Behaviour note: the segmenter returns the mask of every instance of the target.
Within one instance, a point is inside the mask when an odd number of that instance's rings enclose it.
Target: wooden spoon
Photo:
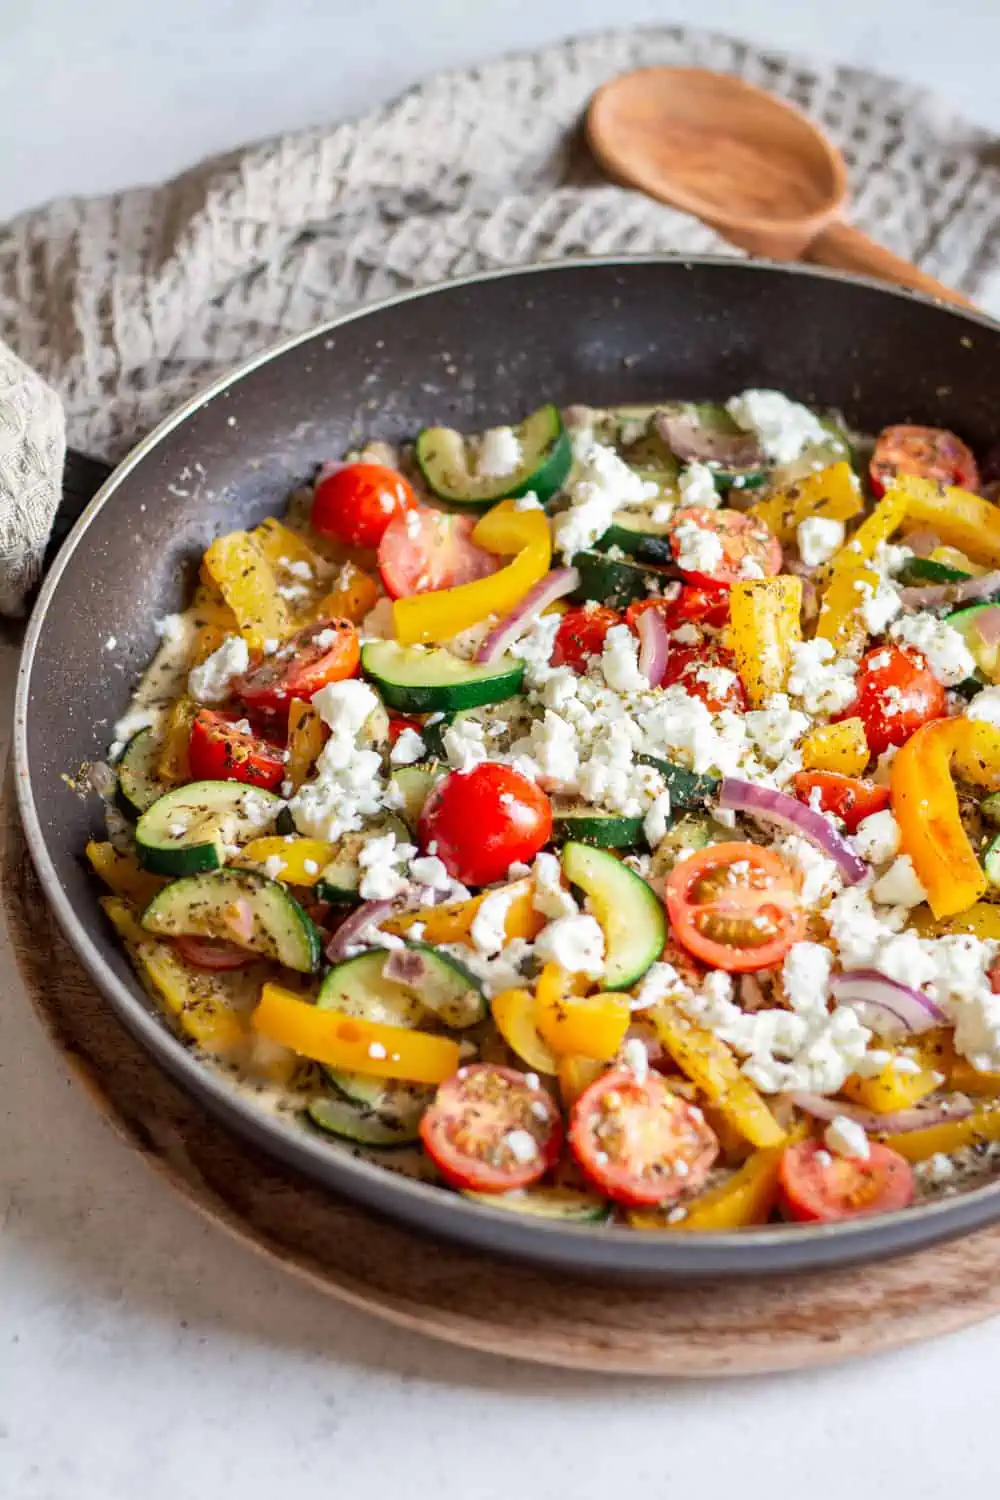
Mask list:
[[[700,69],[659,67],[638,70],[613,80],[594,93],[587,113],[587,133],[596,157],[613,176],[705,221],[731,242],[752,253],[778,259],[800,259],[881,279],[969,307],[969,301],[875,242],[843,220],[848,188],[845,162],[836,147],[802,111],[733,76]]]

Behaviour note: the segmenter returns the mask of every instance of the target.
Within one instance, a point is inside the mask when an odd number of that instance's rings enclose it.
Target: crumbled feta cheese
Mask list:
[[[309,563],[303,559],[289,559],[284,557],[279,560],[286,572],[292,577],[305,582],[311,581],[313,577],[313,572]]]
[[[686,520],[677,525],[673,533],[676,564],[682,570],[711,576],[722,563],[724,554],[722,543],[718,535],[690,520]]]
[[[362,901],[376,900],[391,900],[405,892],[409,883],[405,867],[417,852],[411,844],[398,844],[395,833],[390,832],[381,836],[371,837],[363,844],[358,853],[358,864],[361,871],[358,892]]]
[[[872,888],[872,899],[881,904],[911,908],[927,901],[927,893],[916,874],[911,857],[907,854],[900,854]]]
[[[570,507],[556,519],[553,532],[555,546],[568,564],[577,552],[590,548],[610,526],[616,510],[638,506],[655,498],[658,492],[656,485],[643,480],[620,457],[613,448],[591,440],[579,455],[580,471],[569,490]]]
[[[534,491],[528,491],[514,501],[514,506],[515,510],[524,511],[535,509],[544,509],[544,506]]]
[[[203,662],[191,670],[188,681],[188,689],[192,698],[201,703],[215,703],[224,701],[229,695],[233,679],[247,671],[249,664],[249,650],[246,642],[241,636],[231,635]]]
[[[557,711],[565,707],[577,696],[579,678],[571,668],[563,666],[551,669],[550,674],[541,689],[540,698],[543,706]]]
[[[561,866],[558,857],[543,850],[536,856],[532,870],[534,885],[532,904],[534,910],[551,920],[578,915],[578,907],[572,895],[562,883]]]
[[[881,578],[875,590],[866,582],[860,580],[857,586],[861,596],[860,615],[869,635],[880,635],[900,613],[903,607],[898,589],[887,579]]]
[[[603,973],[605,944],[603,929],[593,916],[579,914],[559,918],[549,923],[536,940],[535,953],[542,961],[554,963],[568,973],[583,973],[597,978]]]
[[[835,894],[841,890],[843,882],[837,864],[809,841],[798,834],[791,833],[786,835],[775,844],[775,851],[796,868],[801,876],[801,899],[806,908],[815,908],[827,897]]]
[[[376,751],[359,748],[358,737],[372,712],[380,706],[378,697],[368,685],[355,678],[329,684],[314,695],[312,702],[331,733],[316,762],[317,779],[305,783],[290,800],[289,807],[298,831],[306,835],[334,842],[346,833],[360,829],[365,819],[380,812],[382,798],[381,757]]]
[[[863,1128],[854,1120],[846,1116],[837,1115],[824,1131],[824,1142],[829,1151],[842,1157],[867,1160],[871,1154],[867,1136]]]
[[[504,1144],[518,1163],[526,1164],[535,1160],[538,1155],[538,1143],[529,1131],[522,1128],[516,1128],[507,1132],[503,1138]]]
[[[801,941],[792,945],[785,957],[782,968],[782,982],[786,998],[792,1010],[801,1015],[823,1015],[827,1011],[833,955],[826,946],[810,941]]]
[[[464,943],[438,944],[440,951],[450,955],[471,970],[482,986],[489,999],[507,989],[520,987],[523,983],[522,971],[533,954],[533,946],[524,939],[514,938],[494,957],[487,957]]]
[[[657,795],[652,805],[645,815],[643,822],[643,830],[645,838],[650,847],[655,849],[664,838],[670,823],[671,801],[669,790],[665,790]]]
[[[678,483],[683,504],[687,506],[695,506],[711,509],[719,506],[721,498],[716,488],[714,474],[708,466],[697,461],[691,461],[680,473]]]
[[[845,538],[845,527],[843,521],[819,516],[810,516],[799,523],[796,533],[800,558],[807,567],[818,567],[828,561],[842,546]]]
[[[270,796],[255,788],[248,788],[243,794],[240,800],[240,815],[255,828],[263,828],[272,822],[276,815],[273,801]]]
[[[751,711],[745,715],[746,732],[766,761],[774,765],[788,755],[811,726],[810,719],[800,711],[792,709],[786,694],[779,693],[772,695],[764,709]]]
[[[776,463],[787,464],[799,458],[806,447],[815,444],[820,445],[829,441],[829,433],[809,408],[793,401],[777,390],[749,389],[726,402],[726,410],[741,429],[756,433],[764,453]]]
[[[647,1048],[643,1041],[637,1037],[630,1037],[625,1041],[622,1051],[624,1064],[632,1072],[639,1083],[644,1083],[648,1077],[649,1069],[649,1058]]]
[[[159,618],[155,623],[155,628],[157,635],[165,644],[172,645],[179,644],[187,634],[188,626],[184,616],[180,614],[174,613]]]
[[[956,1175],[956,1168],[951,1159],[944,1153],[938,1152],[916,1166],[915,1170],[917,1177],[931,1184],[936,1185],[951,1181]]]
[[[648,680],[638,668],[639,641],[626,624],[611,626],[604,639],[601,661],[601,669],[608,685],[618,692],[642,691],[650,686]]]
[[[390,752],[390,763],[395,766],[406,766],[411,765],[421,760],[426,752],[424,740],[418,731],[407,726],[400,733]]]
[[[305,859],[303,862],[303,869],[307,875],[315,876],[319,874],[320,866],[318,862],[311,859]]]
[[[1000,726],[1000,686],[991,686],[985,688],[978,693],[965,710],[966,717],[972,720],[986,722]]]
[[[519,741],[512,747],[516,764],[523,764],[526,773],[550,782],[565,784],[572,787],[575,783],[579,767],[579,754],[576,735],[572,726],[565,718],[546,708],[543,718],[533,723],[527,740]]]
[[[156,720],[156,715],[155,711],[147,707],[132,706],[115,724],[113,731],[116,742],[123,746],[132,738],[142,730],[154,724]]]
[[[748,554],[741,559],[738,571],[739,578],[746,580],[759,580],[765,577],[764,571],[759,562]]]
[[[450,766],[459,771],[468,771],[488,758],[483,723],[471,718],[463,717],[455,720],[444,732],[442,739],[445,755]]]
[[[924,656],[932,673],[946,686],[953,686],[975,673],[976,663],[960,632],[946,622],[925,611],[903,617],[891,627],[890,633],[894,639],[917,650]]]
[[[891,810],[885,809],[861,820],[850,842],[856,853],[862,858],[876,865],[883,864],[894,858],[899,853],[901,838],[899,826]]]
[[[794,642],[790,649],[790,667],[787,683],[788,694],[801,700],[804,709],[811,715],[826,714],[832,716],[840,713],[852,703],[856,695],[856,683],[857,663],[848,657],[837,657],[834,647],[825,638],[817,637],[811,640]]]
[[[476,912],[470,931],[473,944],[478,952],[491,957],[499,953],[507,943],[506,918],[512,903],[517,896],[517,892],[508,887],[491,891],[485,896]]]
[[[272,854],[267,856],[263,864],[263,869],[264,873],[269,879],[276,880],[280,877],[285,867],[284,862],[280,855]]]
[[[522,447],[517,435],[509,425],[489,429],[483,433],[476,464],[476,474],[483,478],[504,478],[516,471],[522,462]]]

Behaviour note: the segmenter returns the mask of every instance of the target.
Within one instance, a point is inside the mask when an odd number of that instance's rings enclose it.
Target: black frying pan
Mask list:
[[[719,398],[750,385],[777,387],[810,402],[842,409],[850,423],[865,431],[904,420],[954,427],[980,451],[996,439],[1000,398],[1000,328],[984,318],[835,274],[756,263],[656,259],[568,264],[479,277],[400,299],[338,321],[258,357],[171,417],[118,468],[59,552],[28,629],[19,684],[14,742],[21,813],[41,880],[72,945],[122,1021],[164,1067],[223,1122],[337,1192],[424,1229],[471,1245],[577,1271],[629,1275],[755,1274],[835,1264],[901,1252],[1000,1219],[1000,1183],[900,1214],[811,1229],[773,1227],[739,1235],[660,1235],[522,1219],[354,1160],[334,1143],[265,1117],[189,1053],[158,1017],[102,918],[81,851],[100,823],[96,798],[87,805],[67,787],[62,774],[105,752],[113,725],[156,645],[155,620],[185,603],[201,553],[215,534],[261,521],[319,464],[367,436],[396,439],[434,421],[472,430],[516,418],[546,400],[600,405],[672,397]]]

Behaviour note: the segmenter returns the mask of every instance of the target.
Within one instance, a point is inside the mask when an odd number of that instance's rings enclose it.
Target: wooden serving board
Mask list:
[[[704,1377],[791,1369],[878,1351],[959,1329],[1000,1312],[1000,1227],[896,1261],[863,1268],[778,1279],[655,1286],[598,1283],[526,1268],[428,1239],[369,1214],[296,1175],[224,1130],[157,1068],[121,1026],[62,938],[30,862],[8,775],[3,796],[0,880],[13,951],[32,1002],[69,1068],[125,1140],[208,1217],[327,1293],[383,1318],[453,1343],[539,1363],[610,1373]]]

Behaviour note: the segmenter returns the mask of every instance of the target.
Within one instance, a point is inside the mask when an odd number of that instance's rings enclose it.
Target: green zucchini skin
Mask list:
[[[261,835],[285,807],[281,799],[274,794],[233,781],[196,781],[171,791],[155,800],[138,819],[135,833],[138,856],[145,868],[158,874],[186,876],[219,869],[225,864],[225,845]]]
[[[169,790],[157,779],[156,770],[160,747],[156,736],[150,727],[141,730],[129,740],[117,765],[117,801],[127,816],[135,821]]]
[[[314,973],[319,967],[322,951],[320,932],[286,886],[254,871],[232,868],[179,878],[159,892],[144,910],[141,921],[143,928],[159,937],[190,935],[238,942],[250,951],[300,973]],[[254,922],[249,937],[236,936],[228,913],[235,903],[248,905]]]
[[[643,879],[612,853],[576,842],[565,844],[562,853],[563,872],[570,883],[580,888],[591,901],[606,934],[605,971],[600,985],[607,990],[623,990],[631,988],[663,953],[668,931],[663,903],[656,893]]]
[[[543,505],[557,494],[568,478],[572,464],[572,448],[558,409],[550,403],[533,412],[514,428],[522,453],[522,462],[509,474],[493,478],[475,476],[470,470],[465,440],[451,428],[424,428],[418,435],[415,446],[415,458],[426,486],[438,498],[455,509],[483,512],[503,499],[517,498],[533,492]]]
[[[520,692],[524,674],[524,662],[512,656],[488,665],[462,661],[443,648],[406,647],[392,641],[371,641],[362,646],[361,665],[364,675],[376,685],[383,699],[391,708],[414,713],[455,712],[506,700]]]

